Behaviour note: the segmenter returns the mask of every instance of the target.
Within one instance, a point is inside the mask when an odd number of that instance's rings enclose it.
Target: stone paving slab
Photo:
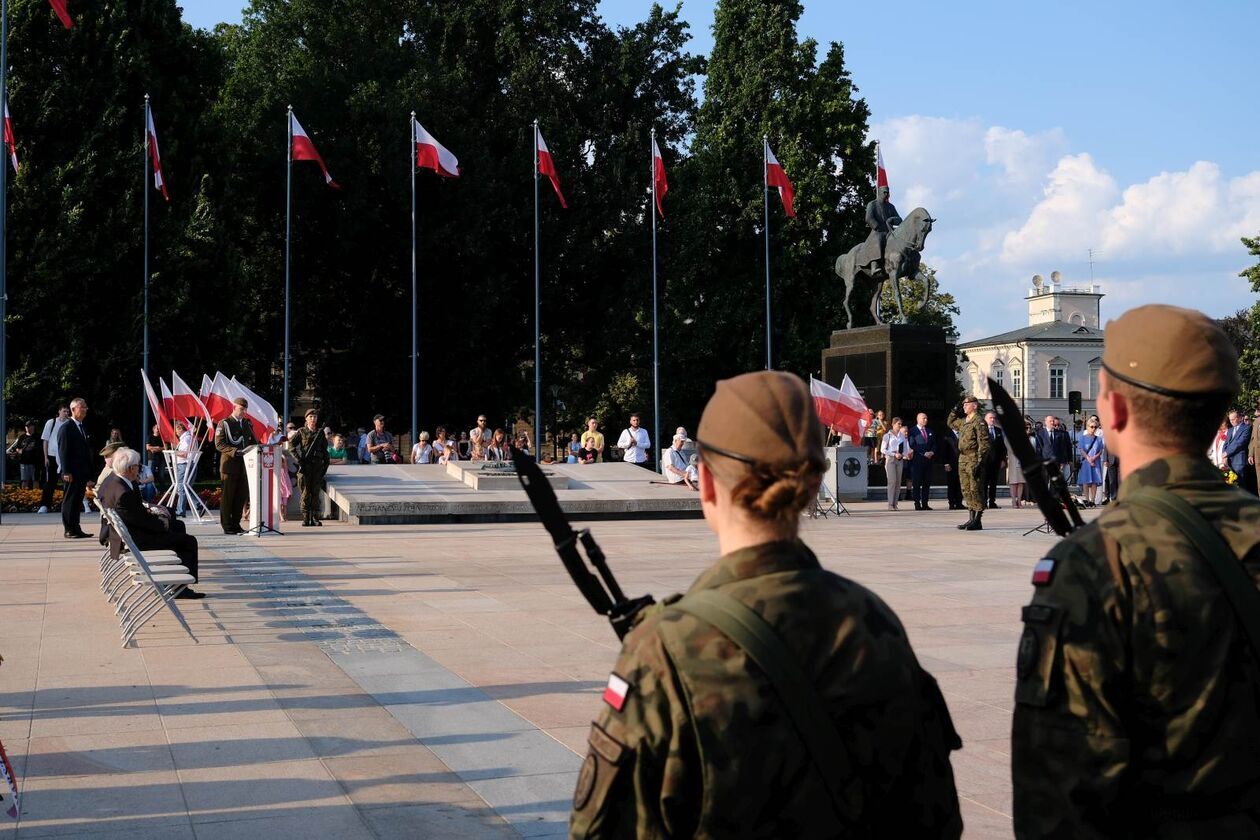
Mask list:
[[[138,649],[120,650],[113,615],[96,588],[96,547],[61,540],[53,517],[9,514],[0,525],[0,654],[0,733],[28,790],[19,827],[0,825],[0,840],[13,836],[308,837],[312,826],[338,837],[441,837],[562,836],[587,730],[619,646],[610,628],[578,596],[537,523],[298,528],[277,539],[226,538],[209,526],[192,526],[203,545],[203,599],[183,608],[201,643],[194,644],[163,615],[141,631]],[[807,521],[804,535],[826,566],[870,586],[899,613],[922,660],[939,680],[967,746],[953,758],[969,838],[1010,837],[1009,732],[1019,609],[1028,600],[1030,569],[1054,539],[1021,533],[1038,522],[1034,512],[1005,509],[987,514],[985,532],[960,534],[954,512],[881,511],[881,505],[856,503],[853,516]],[[610,522],[592,525],[627,593],[683,590],[714,557],[716,543],[701,521]]]

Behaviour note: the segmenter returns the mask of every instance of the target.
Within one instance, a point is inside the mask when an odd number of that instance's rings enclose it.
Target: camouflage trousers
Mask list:
[[[978,462],[975,458],[960,457],[958,464],[958,475],[965,506],[969,511],[983,511],[985,508],[983,492],[984,492],[983,479],[976,479],[975,473]]]
[[[323,474],[309,477],[303,473],[298,473],[297,478],[300,493],[301,509],[304,517],[311,516],[318,517],[321,513],[321,507],[319,498],[324,482]]]

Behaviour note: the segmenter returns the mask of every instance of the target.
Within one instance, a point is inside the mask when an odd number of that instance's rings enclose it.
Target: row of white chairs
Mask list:
[[[172,550],[151,550],[141,553],[116,510],[101,508],[101,513],[118,540],[110,540],[100,559],[101,590],[114,608],[120,624],[122,647],[130,647],[138,631],[151,618],[163,609],[168,609],[194,642],[198,640],[173,599],[195,579]]]

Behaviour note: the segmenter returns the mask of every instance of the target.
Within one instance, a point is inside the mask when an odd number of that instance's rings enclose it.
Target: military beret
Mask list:
[[[122,442],[108,442],[98,454],[101,456],[109,456],[119,449],[126,448],[126,444]]]
[[[979,404],[979,400],[975,396],[971,394],[966,394],[961,402],[965,404],[969,402]]]
[[[807,385],[796,375],[784,372],[761,371],[719,381],[703,412],[695,439],[702,452],[709,451],[746,463],[793,466],[808,461],[823,462],[822,429]]]
[[[308,409],[305,413],[304,417],[318,417],[319,413],[317,410],[312,408],[313,409]]]
[[[1215,321],[1195,310],[1159,304],[1152,304],[1129,310],[1106,325],[1102,365],[1109,375],[1127,384],[1167,396],[1182,398],[1213,394],[1236,394],[1241,387],[1237,353],[1227,335]]]

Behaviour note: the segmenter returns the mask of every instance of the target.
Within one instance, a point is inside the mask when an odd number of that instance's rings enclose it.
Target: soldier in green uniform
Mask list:
[[[798,536],[801,511],[815,500],[823,471],[822,432],[806,385],[796,376],[780,372],[757,372],[719,382],[698,426],[699,488],[705,518],[717,537],[721,557],[695,581],[686,596],[676,595],[645,611],[627,637],[605,691],[576,787],[570,826],[571,837],[907,837],[958,838],[962,828],[949,751],[961,747],[936,682],[919,665],[897,616],[872,591],[826,570]],[[799,669],[803,691],[785,692],[783,680],[770,677],[752,647],[690,611],[706,596],[734,606],[780,644],[783,662]],[[811,701],[815,725],[801,727],[792,714]],[[819,743],[835,746],[820,756]]]
[[[957,527],[961,530],[981,530],[983,513],[985,509],[983,490],[983,470],[990,443],[987,427],[978,411],[978,400],[969,394],[963,399],[962,408],[965,416],[959,419],[957,409],[951,411],[947,419],[948,426],[957,433],[959,457],[958,462],[958,475],[965,504],[970,512],[969,520]]]
[[[248,486],[242,450],[258,443],[251,424],[244,415],[249,403],[242,396],[233,400],[234,405],[231,415],[218,423],[215,436],[215,445],[220,454],[220,473],[222,484],[220,507],[221,526],[225,534],[243,534],[240,522],[244,506],[248,498]]]
[[[303,526],[321,526],[319,503],[319,495],[324,485],[324,480],[329,464],[326,436],[318,427],[318,413],[314,408],[305,412],[305,425],[288,440],[287,447],[297,464],[297,475],[301,498],[301,507],[304,519]]]
[[[1205,455],[1231,397],[1240,387],[1236,353],[1220,326],[1199,312],[1167,306],[1143,306],[1107,324],[1097,409],[1106,431],[1108,449],[1119,456],[1121,475],[1118,502],[1055,546],[1035,567],[1033,599],[1023,612],[1024,629],[1019,646],[1012,746],[1015,834],[1022,838],[1260,838],[1260,651],[1248,625],[1260,611],[1260,500],[1227,484]]]

